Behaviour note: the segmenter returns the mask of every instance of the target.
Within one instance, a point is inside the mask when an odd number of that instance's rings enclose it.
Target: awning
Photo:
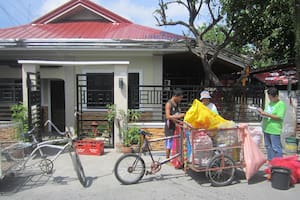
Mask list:
[[[291,84],[294,84],[298,82],[297,78],[296,77],[296,68],[294,67],[290,67],[288,68],[280,69],[268,71],[269,72],[264,72],[253,74],[253,76],[259,80],[267,85],[288,85],[289,79],[291,82]]]

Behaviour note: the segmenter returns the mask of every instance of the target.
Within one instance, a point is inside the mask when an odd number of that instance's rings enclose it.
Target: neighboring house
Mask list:
[[[106,111],[106,104],[116,104],[118,109],[126,110],[130,108],[139,109],[144,112],[155,108],[146,106],[145,100],[142,94],[132,95],[151,86],[174,85],[200,85],[204,76],[200,61],[194,55],[189,52],[185,45],[185,37],[136,24],[88,0],[72,0],[52,11],[29,24],[10,28],[0,29],[0,84],[17,84],[23,89],[13,94],[16,96],[22,94],[22,98],[12,98],[15,102],[22,99],[25,105],[30,107],[30,116],[39,115],[41,120],[51,119],[62,130],[66,127],[77,127],[74,123],[74,111],[94,112],[93,116],[102,111]],[[213,71],[219,76],[241,71],[246,65],[245,60],[236,55],[223,51],[213,66]],[[162,100],[158,99],[159,105],[156,109],[163,113]],[[12,101],[5,101],[2,97],[0,105],[10,105]],[[92,118],[87,117],[87,121],[92,121]],[[41,107],[42,112],[37,111]],[[113,143],[119,142],[116,139]]]

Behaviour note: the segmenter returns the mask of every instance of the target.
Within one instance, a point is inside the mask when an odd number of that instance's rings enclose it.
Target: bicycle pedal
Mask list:
[[[146,171],[146,173],[144,174],[149,175],[150,174],[151,176],[152,172],[150,171]]]

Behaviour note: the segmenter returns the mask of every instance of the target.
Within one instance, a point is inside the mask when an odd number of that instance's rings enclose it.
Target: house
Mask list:
[[[105,112],[107,104],[115,104],[117,108],[125,110],[132,108],[147,112],[144,116],[153,121],[162,121],[162,117],[155,118],[151,113],[155,108],[158,113],[162,113],[162,86],[179,85],[199,85],[203,78],[203,72],[200,61],[192,54],[188,50],[185,45],[185,40],[183,36],[170,33],[136,24],[88,0],[70,0],[70,1],[29,24],[10,28],[0,29],[0,83],[5,85],[14,84],[14,91],[5,96],[4,91],[1,95],[1,105],[6,106],[22,100],[29,109],[30,124],[40,123],[50,118],[62,131],[67,127],[75,127],[80,131],[84,126],[80,123],[76,125],[74,121],[74,112],[78,111],[85,114],[85,119],[80,118],[80,122],[91,122],[100,115],[101,111]],[[227,73],[240,72],[246,65],[245,60],[240,57],[229,52],[223,51],[213,66],[214,72],[219,76]],[[112,145],[117,142],[117,130],[112,137]],[[155,97],[150,96],[153,91],[157,92]]]

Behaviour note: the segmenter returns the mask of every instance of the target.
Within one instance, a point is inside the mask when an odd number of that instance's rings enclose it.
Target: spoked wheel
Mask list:
[[[116,177],[121,183],[126,185],[130,184],[134,184],[141,180],[145,173],[145,163],[143,159],[139,156],[135,154],[125,154],[119,158],[116,163],[114,169],[114,173]]]
[[[46,158],[45,158],[41,160],[39,164],[39,166],[42,172],[45,173],[49,174],[52,173],[53,167],[53,162],[50,160]]]
[[[209,164],[207,168],[206,175],[209,179],[212,185],[215,186],[223,186],[231,184],[234,179],[235,173],[235,164],[233,160],[230,157],[226,155],[221,154],[213,157]]]
[[[86,187],[87,186],[87,182],[85,174],[79,157],[77,153],[75,152],[77,151],[71,152],[71,151],[70,149],[70,153],[72,160],[74,169],[76,172],[77,176],[79,180],[82,185],[82,186]]]

